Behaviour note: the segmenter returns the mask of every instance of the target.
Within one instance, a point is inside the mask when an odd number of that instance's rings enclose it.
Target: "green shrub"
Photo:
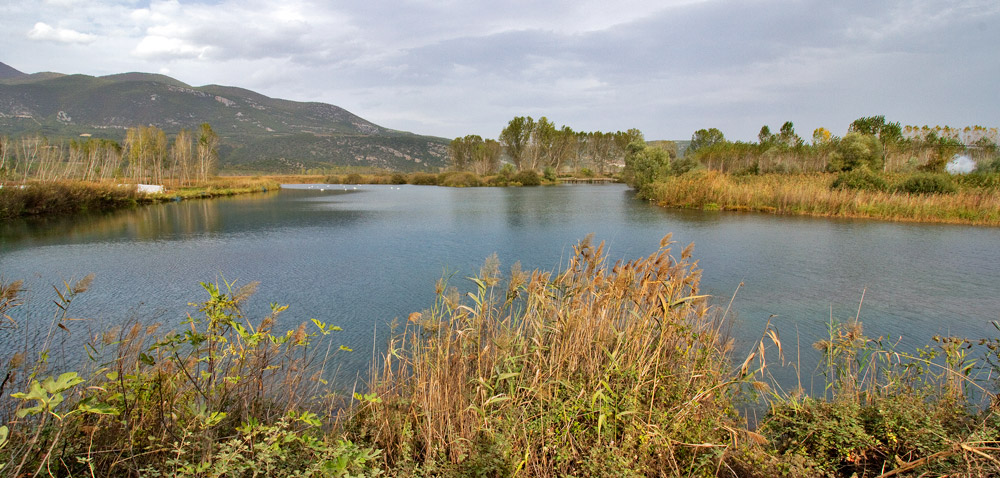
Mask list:
[[[512,177],[511,181],[521,184],[523,186],[537,186],[541,184],[541,178],[536,171],[532,170],[525,170],[519,172]]]
[[[595,175],[594,171],[588,168],[582,168],[580,171],[580,175],[583,177],[587,178],[591,178],[595,176]]]
[[[363,177],[358,173],[349,173],[343,180],[343,184],[362,184],[364,181]]]
[[[418,185],[438,185],[438,175],[431,173],[416,172],[418,173],[411,173],[408,179],[409,184]]]
[[[1000,174],[994,173],[982,172],[978,169],[972,173],[959,175],[952,178],[958,186],[963,187],[985,189],[991,189],[995,190],[1000,189]]]
[[[702,168],[702,164],[693,156],[687,156],[674,159],[669,163],[669,173],[672,175],[680,175]]]
[[[897,191],[913,194],[950,194],[957,192],[957,187],[954,183],[949,175],[941,173],[937,174],[933,173],[916,173],[911,175],[901,182],[897,187]]]
[[[873,170],[880,170],[883,166],[883,148],[876,137],[857,133],[847,133],[837,144],[834,151],[831,155],[827,167],[828,171],[834,172],[841,171],[849,171],[863,166]]]
[[[546,181],[553,182],[557,181],[557,175],[553,167],[545,167],[543,173],[543,177]]]
[[[876,191],[887,191],[889,188],[889,183],[880,175],[871,171],[866,168],[861,168],[853,170],[840,172],[829,188],[836,190],[853,190]]]
[[[393,173],[389,181],[391,185],[392,184],[399,185],[407,183],[407,178],[405,174],[397,172],[398,173]]]
[[[460,172],[451,172],[441,173],[438,177],[438,184],[442,186],[451,187],[475,187],[482,186],[482,182],[478,175],[474,173],[466,171]]]

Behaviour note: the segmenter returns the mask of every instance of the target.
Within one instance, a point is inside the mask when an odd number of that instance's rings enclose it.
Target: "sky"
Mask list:
[[[726,1],[672,0],[513,0],[312,1],[308,0],[0,0],[0,61],[25,73],[48,71],[102,75],[134,71],[166,74],[194,86],[217,84],[247,88],[275,98],[332,103],[384,127],[449,138],[473,134],[494,139],[514,116],[546,117],[555,123],[584,131],[641,130],[647,139],[689,139],[696,129],[718,127],[731,140],[755,140],[762,124],[774,130],[791,120],[800,136],[808,139],[819,126],[842,136],[853,119],[877,114],[906,125],[1000,126],[1000,0]]]

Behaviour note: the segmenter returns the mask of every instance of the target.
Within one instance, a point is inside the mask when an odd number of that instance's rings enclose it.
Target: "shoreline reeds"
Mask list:
[[[784,360],[778,331],[768,324],[745,356],[735,357],[727,314],[698,291],[700,273],[689,246],[675,256],[668,235],[653,254],[633,261],[608,263],[601,244],[583,240],[566,266],[557,272],[523,271],[516,263],[503,278],[497,257],[489,257],[466,295],[443,279],[430,309],[412,314],[394,332],[366,387],[325,382],[332,344],[319,342],[340,329],[317,319],[281,333],[274,328],[285,307],[273,303],[269,314],[255,321],[243,315],[242,305],[255,287],[222,282],[202,284],[208,295],[174,332],[136,321],[94,336],[87,346],[90,369],[58,370],[47,351],[7,351],[0,359],[7,375],[0,410],[0,473],[4,476],[548,476],[874,477],[944,475],[991,477],[1000,473],[1000,406],[994,391],[1000,386],[1000,337],[977,342],[944,336],[922,349],[904,352],[891,340],[866,336],[859,315],[841,323],[831,320],[828,335],[814,344],[822,356],[823,395],[810,397],[801,389],[782,390],[768,372]],[[89,278],[57,288],[56,312],[42,347],[56,334],[79,327],[70,310],[74,297],[87,291]],[[17,325],[21,283],[0,281],[0,314],[5,328]],[[756,403],[765,405],[766,415],[751,428],[743,410]]]
[[[1000,191],[994,188],[962,186],[953,194],[924,194],[895,191],[874,191],[858,189],[836,189],[830,187],[837,175],[825,173],[793,174],[734,175],[703,170],[660,179],[642,189],[640,196],[663,207],[714,210],[762,212],[776,214],[805,215],[825,217],[866,218],[885,220],[1000,226]]]

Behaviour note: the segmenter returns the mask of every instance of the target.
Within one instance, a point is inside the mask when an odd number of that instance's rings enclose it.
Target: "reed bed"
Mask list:
[[[353,424],[353,434],[383,449],[388,468],[403,476],[414,473],[487,471],[486,476],[662,476],[715,475],[728,451],[736,442],[741,426],[730,400],[742,375],[729,364],[732,343],[725,323],[698,292],[700,273],[687,248],[675,259],[668,235],[654,254],[635,261],[608,265],[601,246],[587,240],[579,244],[568,266],[561,273],[524,272],[515,264],[505,285],[501,285],[498,261],[488,260],[465,301],[443,283],[438,286],[438,299],[431,310],[411,315],[399,335],[391,343],[371,386],[375,399],[361,404]]]
[[[215,178],[193,185],[167,184],[168,189],[161,193],[138,193],[134,184],[121,184],[113,182],[75,181],[33,181],[25,183],[5,184],[0,190],[0,219],[108,211],[131,208],[141,204],[149,204],[181,199],[208,198],[278,190],[281,184],[268,178],[246,177],[242,178]]]
[[[60,334],[88,331],[71,313],[73,300],[89,288],[91,277],[59,286],[50,330],[36,349],[0,352],[5,378],[0,388],[0,476],[169,476],[192,477],[312,476],[723,477],[727,478],[949,476],[1000,477],[1000,337],[973,341],[945,336],[916,351],[902,351],[890,338],[865,336],[859,315],[844,322],[831,321],[828,335],[815,342],[827,388],[818,397],[773,381],[769,370],[784,363],[779,332],[768,324],[746,356],[734,357],[727,314],[698,292],[700,272],[688,246],[676,257],[668,235],[652,255],[628,262],[608,263],[602,245],[584,239],[561,272],[523,271],[516,263],[504,279],[496,256],[489,257],[466,295],[441,280],[432,308],[409,316],[394,332],[381,359],[372,365],[368,387],[326,382],[337,349],[329,339],[340,329],[316,319],[280,334],[273,329],[285,307],[272,303],[270,314],[252,321],[241,310],[255,286],[203,282],[207,296],[174,332],[138,320],[92,336],[85,349],[87,367],[66,371],[49,355]],[[17,327],[22,283],[0,279],[0,327]],[[752,427],[745,417],[756,406],[765,411]]]
[[[60,181],[58,182],[34,182],[23,184],[5,184],[0,191],[0,219],[30,216],[38,216],[77,213],[91,211],[103,211],[133,207],[142,200],[144,195],[137,193],[134,187],[124,187],[113,184],[75,181]]]
[[[689,174],[662,179],[644,188],[640,195],[662,206],[713,210],[754,211],[778,214],[795,214],[834,217],[870,218],[897,221],[910,221],[1000,226],[1000,196],[994,188],[963,187],[953,194],[920,194],[841,189],[830,189],[835,175],[827,174],[774,174],[735,176],[712,171],[697,171]]]

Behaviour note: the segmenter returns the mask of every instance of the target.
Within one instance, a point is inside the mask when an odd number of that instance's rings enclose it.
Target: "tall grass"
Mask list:
[[[60,310],[47,337],[32,350],[23,350],[4,359],[7,370],[6,390],[19,390],[5,398],[0,438],[0,472],[7,476],[362,476],[374,473],[367,464],[377,453],[327,434],[331,421],[343,398],[332,394],[322,379],[332,352],[326,347],[313,351],[319,339],[340,329],[317,320],[281,334],[272,331],[278,315],[287,307],[272,304],[270,314],[257,321],[244,317],[241,307],[255,286],[235,288],[229,283],[203,283],[209,298],[198,304],[198,314],[188,317],[181,330],[161,332],[158,325],[133,322],[96,335],[86,344],[88,370],[59,371],[48,362],[53,335],[82,331],[68,312],[73,297],[85,292],[90,280],[67,285],[56,303]],[[1,286],[5,298],[0,312],[7,314],[18,305],[7,300],[17,295],[18,283]],[[39,360],[24,360],[25,356],[38,354]]]
[[[588,239],[577,245],[567,266],[559,272],[523,271],[516,263],[504,279],[495,255],[487,260],[464,297],[444,280],[438,283],[436,300],[429,310],[411,314],[396,331],[379,363],[372,363],[369,386],[346,398],[343,385],[325,382],[334,348],[319,341],[340,329],[316,320],[280,334],[272,331],[285,307],[272,303],[270,315],[251,321],[241,307],[255,287],[203,283],[207,296],[176,332],[136,321],[94,336],[85,349],[91,368],[65,371],[47,358],[54,335],[82,330],[70,311],[75,296],[86,292],[90,278],[57,289],[56,313],[39,353],[0,351],[6,374],[0,410],[0,472],[4,476],[186,476],[196,477],[307,476],[601,476],[834,477],[949,476],[994,477],[1000,474],[1000,406],[994,392],[1000,384],[1000,338],[975,342],[939,336],[932,345],[910,352],[899,350],[894,340],[865,336],[859,315],[844,323],[831,321],[828,335],[816,341],[827,386],[823,394],[809,398],[802,389],[769,385],[769,370],[784,357],[778,332],[767,325],[747,356],[734,357],[727,316],[698,291],[700,274],[689,247],[674,256],[669,235],[649,257],[609,264],[602,247]],[[22,283],[0,281],[0,327],[15,327]],[[743,411],[759,402],[767,413],[751,428]]]
[[[961,187],[955,194],[916,194],[891,191],[873,191],[850,189],[830,189],[835,176],[828,174],[806,174],[796,175],[776,174],[735,176],[712,171],[696,171],[684,175],[662,179],[640,191],[642,196],[662,206],[713,210],[756,211],[780,214],[800,214],[817,216],[871,218],[891,220],[992,225],[1000,225],[1000,196],[995,188]]]
[[[229,178],[213,178],[199,184],[182,187],[178,185],[161,193],[146,194],[137,192],[134,186],[109,183],[82,181],[52,181],[7,185],[0,187],[0,219],[80,213],[85,212],[103,212],[134,207],[140,204],[148,204],[178,199],[206,198],[273,190],[278,190],[281,184],[267,178]]]
[[[0,219],[28,216],[36,216],[75,213],[87,211],[103,211],[133,207],[142,199],[143,195],[137,193],[134,187],[126,187],[110,184],[83,182],[37,182],[18,185],[7,185],[0,189]]]
[[[396,339],[391,342],[371,386],[377,400],[366,401],[359,408],[353,424],[354,435],[383,449],[388,467],[404,475],[441,468],[456,473],[487,470],[486,476],[661,476],[712,475],[719,469],[728,449],[736,444],[741,424],[730,401],[743,374],[729,365],[732,346],[724,321],[698,292],[700,274],[686,249],[674,258],[668,236],[655,254],[632,262],[608,264],[601,245],[586,240],[577,246],[568,267],[560,273],[522,272],[516,264],[505,284],[500,281],[498,264],[493,257],[473,281],[477,288],[462,301],[455,290],[439,283],[437,303],[428,312],[412,314]]]

